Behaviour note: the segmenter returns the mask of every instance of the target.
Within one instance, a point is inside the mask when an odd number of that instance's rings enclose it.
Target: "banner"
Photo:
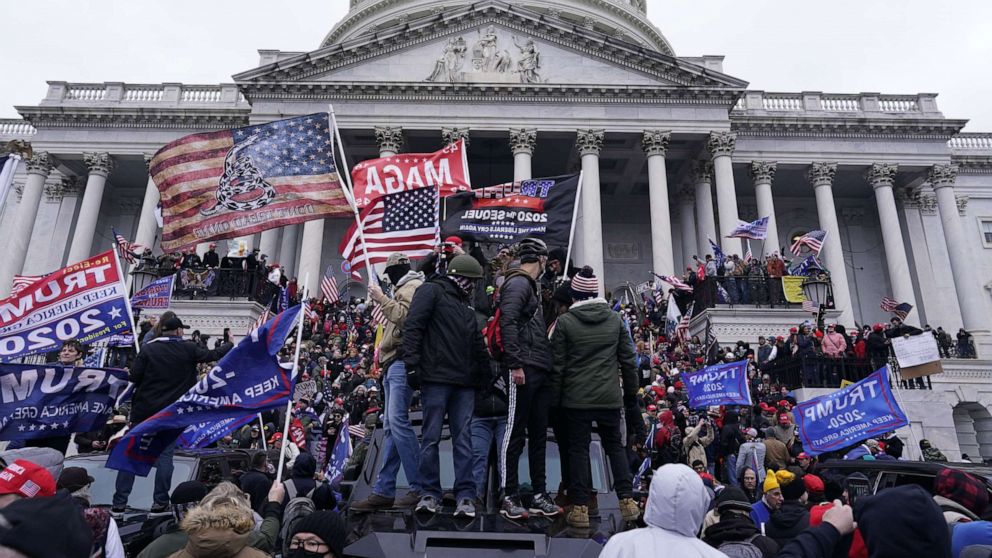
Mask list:
[[[568,246],[570,232],[579,183],[577,175],[521,181],[517,192],[515,185],[504,188],[499,186],[455,194],[442,199],[442,237],[456,235],[465,240],[510,244],[529,237],[542,239],[550,246]]]
[[[249,421],[259,412],[284,406],[292,394],[293,386],[289,370],[280,365],[277,356],[292,328],[298,324],[301,307],[295,306],[265,324],[245,338],[178,400],[134,427],[123,436],[107,460],[107,468],[129,471],[142,477],[148,474],[161,453],[192,425],[196,428],[184,437],[183,443],[206,444],[224,435],[238,420]],[[209,424],[205,430],[198,427],[203,424]]]
[[[897,337],[892,339],[892,347],[899,365],[900,376],[904,379],[909,379],[936,374],[943,372],[940,356],[936,340],[928,331],[920,334],[904,337]]]
[[[64,340],[76,339],[85,345],[116,334],[134,331],[132,320],[127,310],[127,297],[113,249],[103,253],[61,269],[26,287],[16,295],[0,301],[0,360],[7,361],[17,357],[58,350]]]
[[[751,405],[751,396],[748,388],[747,369],[747,360],[724,364],[713,365],[693,373],[683,373],[683,381],[687,390],[690,409],[697,409],[720,405]]]
[[[803,276],[784,276],[781,278],[785,299],[788,303],[799,304],[807,300],[802,289],[802,285],[807,278]]]
[[[89,432],[102,429],[113,412],[115,401],[128,385],[128,376],[126,370],[82,367],[65,367],[57,365],[28,365],[4,364],[0,367],[0,440],[20,440],[70,435],[76,432]]]
[[[437,187],[441,197],[472,189],[468,167],[464,140],[460,140],[434,153],[404,154],[364,161],[356,165],[351,172],[355,202],[359,208],[365,207],[379,197],[390,194],[427,187]]]
[[[148,284],[131,298],[131,308],[152,309],[159,309],[164,310],[169,308],[171,300],[174,282],[175,278],[175,274],[160,278]]]
[[[883,367],[861,381],[823,396],[808,400],[797,405],[793,412],[804,451],[812,456],[831,451],[840,450],[874,436],[909,425],[906,416],[897,404],[887,378],[887,367]]]
[[[334,149],[328,113],[318,113],[251,126],[185,136],[162,147],[151,160],[149,172],[160,193],[164,225],[160,245],[165,252],[183,251],[202,242],[248,236],[262,231],[327,217],[350,215],[352,211],[344,193],[333,153]]]

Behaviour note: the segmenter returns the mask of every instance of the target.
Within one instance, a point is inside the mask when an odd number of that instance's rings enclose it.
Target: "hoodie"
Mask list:
[[[416,289],[425,282],[425,277],[422,272],[410,271],[400,279],[397,283],[393,298],[380,305],[383,314],[387,321],[383,331],[382,343],[379,348],[379,361],[385,364],[401,356],[400,351],[402,344],[402,337],[403,327]]]
[[[875,495],[859,499],[855,506],[855,520],[867,544],[869,558],[901,558],[909,556],[917,556],[931,558],[951,558],[951,537],[940,508],[933,500],[928,491],[917,485],[905,485],[887,489]]]
[[[284,504],[289,502],[293,497],[304,496],[316,488],[316,482],[314,478],[316,470],[316,461],[314,457],[308,453],[301,453],[295,460],[292,467],[290,480],[283,482],[286,487],[286,494]],[[295,488],[295,492],[289,488],[290,482]]]
[[[617,534],[610,538],[600,554],[600,558],[656,558],[661,551],[667,556],[677,556],[681,558],[726,558],[725,554],[711,547],[696,537],[710,503],[711,498],[698,474],[684,464],[669,464],[661,467],[653,475],[644,517],[647,527]]]

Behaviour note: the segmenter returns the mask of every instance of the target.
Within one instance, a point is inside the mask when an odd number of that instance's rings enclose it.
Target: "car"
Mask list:
[[[210,449],[186,450],[176,449],[173,460],[174,468],[170,492],[183,481],[200,480],[210,489],[225,480],[235,480],[241,473],[249,469],[252,456],[258,450],[232,450]],[[171,518],[171,514],[149,514],[153,501],[153,490],[155,474],[154,469],[147,477],[136,476],[134,486],[129,498],[127,509],[122,519],[117,519],[119,531],[127,556],[134,557],[153,540],[156,527]],[[106,467],[108,452],[73,455],[65,459],[64,467],[83,467],[94,480],[91,488],[90,502],[92,506],[110,507],[115,489],[117,471]]]
[[[941,470],[949,468],[960,470],[970,473],[984,482],[992,500],[992,466],[970,463],[946,463],[896,460],[831,460],[818,464],[814,469],[814,474],[821,476],[848,476],[855,473],[862,473],[868,480],[852,480],[847,485],[852,504],[860,496],[871,495],[887,488],[910,484],[920,485],[932,493],[936,476]]]
[[[362,558],[396,558],[438,556],[470,556],[474,558],[540,556],[578,558],[597,557],[609,537],[625,528],[606,456],[598,437],[594,435],[590,450],[593,484],[598,504],[598,513],[591,513],[589,529],[578,530],[567,527],[563,514],[553,518],[538,517],[527,520],[511,520],[499,515],[499,475],[495,458],[490,458],[487,470],[487,490],[474,518],[455,518],[453,498],[446,497],[441,511],[434,515],[417,514],[410,510],[390,510],[367,513],[347,511],[350,544],[345,549],[346,556]],[[349,503],[367,498],[372,492],[383,454],[383,429],[377,428],[371,435],[367,454],[360,469],[345,477],[344,490]],[[444,492],[450,492],[454,482],[451,438],[445,432],[439,445],[441,482]],[[549,436],[546,456],[548,489],[556,489],[561,481],[560,456],[554,438]],[[525,448],[520,461],[520,481],[525,506],[530,500],[528,454]],[[402,467],[397,479],[397,495],[405,494],[408,485]],[[412,414],[411,418],[419,437],[419,419]]]

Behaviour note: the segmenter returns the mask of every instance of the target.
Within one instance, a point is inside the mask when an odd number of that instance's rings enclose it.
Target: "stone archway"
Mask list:
[[[967,454],[971,460],[992,460],[992,415],[986,407],[978,403],[972,402],[961,402],[953,408],[953,419],[961,454]]]

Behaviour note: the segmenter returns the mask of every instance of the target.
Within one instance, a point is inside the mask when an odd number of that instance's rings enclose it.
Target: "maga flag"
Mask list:
[[[512,243],[527,238],[538,238],[553,246],[567,246],[579,185],[578,175],[556,177],[528,180],[513,185],[492,187],[453,195],[444,198],[442,208],[442,236],[456,235],[465,240],[483,242]]]
[[[442,197],[458,192],[472,190],[468,167],[464,140],[460,140],[434,153],[420,154],[400,154],[394,156],[364,161],[355,166],[351,173],[356,205],[360,208],[365,207],[380,197],[405,191],[429,187],[437,189]]]
[[[107,461],[108,468],[133,472],[137,475],[146,476],[164,449],[176,441],[188,427],[211,422],[219,427],[212,432],[187,433],[182,443],[191,447],[201,447],[216,438],[217,431],[257,413],[286,405],[293,392],[293,383],[289,371],[280,365],[277,355],[290,331],[297,324],[301,306],[297,305],[255,330],[219,361],[213,369],[177,401],[131,429],[116,446]]]
[[[187,136],[168,144],[156,153],[150,164],[150,173],[160,192],[164,226],[161,243],[164,252],[181,251],[204,241],[239,237],[270,229],[326,217],[350,215],[351,210],[343,191],[334,157],[327,113],[318,113],[259,125]]]

